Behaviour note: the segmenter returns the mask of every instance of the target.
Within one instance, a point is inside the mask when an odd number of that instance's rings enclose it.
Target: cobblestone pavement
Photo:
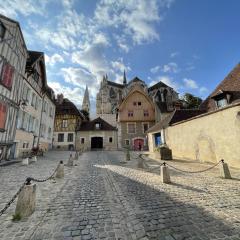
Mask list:
[[[170,170],[172,184],[161,184],[158,169],[150,172],[137,168],[137,160],[133,156],[131,161],[124,164],[120,162],[126,157],[121,151],[84,152],[76,162],[77,166],[71,167],[65,167],[66,175],[64,179],[37,184],[37,208],[32,216],[19,222],[12,222],[11,218],[15,204],[0,218],[0,239],[6,240],[10,239],[19,240],[32,239],[36,240],[63,239],[76,240],[83,239],[115,239],[119,240],[130,239],[153,239],[172,240],[215,239],[240,240],[240,181],[239,170],[233,168],[232,175],[237,179],[227,180],[218,177],[219,170],[215,168],[208,172],[192,175]],[[28,166],[12,165],[0,169],[0,178],[1,182],[0,193],[0,210],[15,192],[28,175],[40,178],[48,176],[53,172],[59,160],[66,160],[70,152],[50,152],[47,158],[41,159],[37,162]],[[207,168],[212,165],[172,161],[172,165],[186,170],[198,170]]]

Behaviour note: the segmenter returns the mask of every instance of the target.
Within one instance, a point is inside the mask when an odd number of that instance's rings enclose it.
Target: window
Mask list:
[[[143,133],[144,133],[148,130],[149,126],[148,123],[143,123]]]
[[[34,106],[35,108],[36,102],[36,98],[38,97],[34,94],[36,93],[32,93],[32,97],[31,106]]]
[[[73,142],[73,133],[68,133],[68,142]]]
[[[62,133],[58,134],[58,142],[64,142],[64,135],[65,134]]]
[[[144,117],[148,117],[149,115],[149,114],[148,110],[144,110],[143,113]]]
[[[217,100],[216,103],[218,108],[221,108],[226,106],[227,105],[227,101],[224,97],[223,99]]]
[[[2,69],[2,71],[0,81],[2,85],[3,85],[10,90],[12,86],[12,81],[13,77],[14,69],[10,64],[6,63],[5,63]]]
[[[129,146],[130,144],[130,143],[129,139],[126,139],[125,141],[125,145]]]
[[[100,129],[100,123],[95,123],[95,127],[96,129]]]
[[[111,137],[109,137],[109,142],[112,143],[113,142],[113,138]]]
[[[127,127],[128,125],[128,133],[132,134],[135,133],[136,129],[136,127],[135,123],[128,123]]]
[[[129,109],[128,113],[128,117],[133,117],[133,111],[130,111]]]
[[[52,117],[53,115],[52,111],[53,113],[53,109],[50,105],[49,114],[49,116]]]
[[[52,138],[51,137],[51,133],[52,131],[50,127],[48,129],[48,139]]]
[[[40,127],[40,135],[41,137],[45,137],[46,130],[46,126],[43,124],[41,124]]]
[[[81,138],[81,144],[84,144],[85,139],[83,138]]]
[[[0,130],[3,129],[5,129],[5,125],[7,114],[7,105],[5,103],[1,102],[0,103]]]
[[[137,102],[133,102],[133,105],[136,106],[137,104]]]
[[[35,70],[33,75],[33,79],[38,83],[39,79],[39,75],[37,71]]]
[[[68,124],[68,122],[65,118],[65,120],[62,120],[62,128],[67,128]]]
[[[138,102],[138,106],[141,106],[141,102]]]
[[[0,39],[1,41],[4,37],[6,31],[6,27],[4,26],[2,22],[0,22]]]

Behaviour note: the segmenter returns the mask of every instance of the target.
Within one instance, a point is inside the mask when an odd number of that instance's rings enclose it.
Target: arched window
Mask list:
[[[116,94],[113,88],[111,86],[109,94],[110,98],[115,98],[116,96]]]
[[[166,88],[163,92],[163,102],[167,102],[167,96],[168,92]]]

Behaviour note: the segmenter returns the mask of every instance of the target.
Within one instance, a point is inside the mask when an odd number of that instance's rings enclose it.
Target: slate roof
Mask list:
[[[60,105],[57,101],[56,104],[56,115],[60,115],[67,114],[81,116],[82,118],[82,115],[75,105],[69,100],[66,98],[64,98],[62,103]]]
[[[148,133],[151,132],[155,132],[159,131],[164,128],[168,127],[168,126],[178,122],[186,120],[207,112],[205,110],[187,109],[178,109],[180,110],[176,110],[171,113],[166,117],[164,119],[157,123],[147,131]]]
[[[44,53],[42,52],[32,51],[28,50],[28,56],[26,64],[26,68],[28,68],[32,66],[41,56],[43,56]]]
[[[117,82],[107,81],[108,85],[120,88],[124,88],[124,85],[123,84],[115,83]]]
[[[230,104],[238,102],[240,102],[240,64],[237,64],[234,68],[224,79],[216,88],[207,98],[200,106],[200,109],[206,109],[207,111],[211,111],[216,110],[216,104],[214,99],[213,98],[221,94],[227,93],[225,94],[230,94]]]
[[[168,86],[164,83],[160,81],[147,89],[150,91],[153,91],[151,90],[157,89],[161,87],[166,87],[164,88],[168,87],[170,86]]]
[[[85,122],[82,123],[80,127],[79,127],[77,131],[117,131],[117,129],[102,119],[102,118],[99,117],[91,121]],[[100,123],[100,128],[98,129],[96,129],[95,125],[96,123]]]

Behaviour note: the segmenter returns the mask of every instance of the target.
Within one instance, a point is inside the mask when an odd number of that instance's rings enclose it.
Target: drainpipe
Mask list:
[[[39,149],[40,135],[41,126],[42,118],[43,110],[43,106],[45,94],[44,92],[42,99],[42,106],[41,111],[40,122],[38,136],[37,146]]]

